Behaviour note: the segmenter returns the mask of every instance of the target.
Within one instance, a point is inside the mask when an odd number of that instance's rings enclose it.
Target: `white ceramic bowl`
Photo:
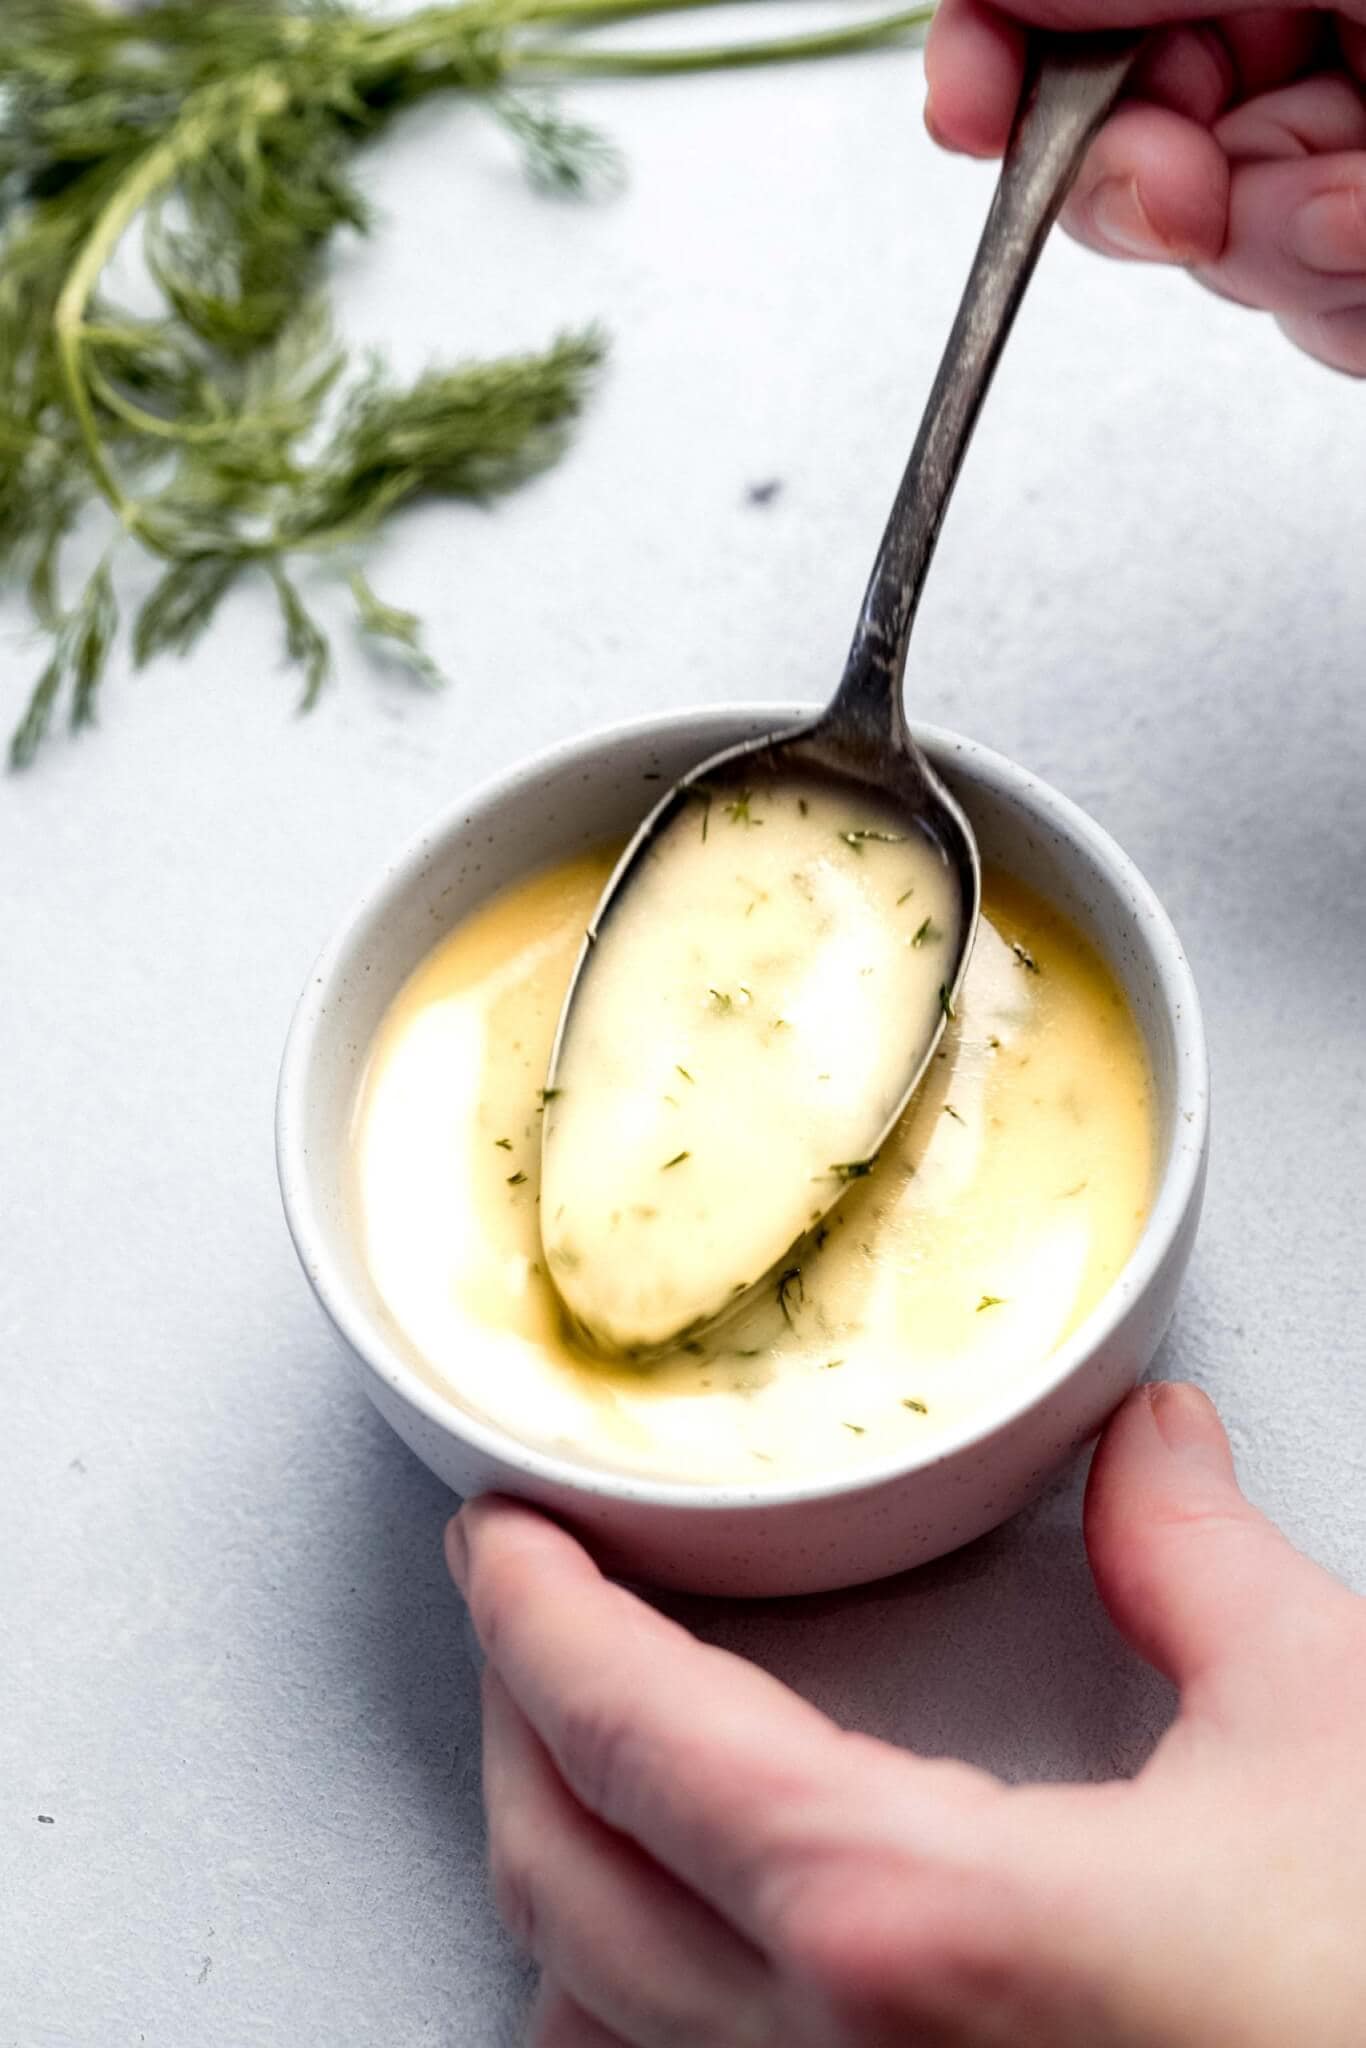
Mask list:
[[[576,1528],[611,1569],[663,1585],[729,1595],[775,1595],[857,1584],[933,1558],[990,1528],[1021,1508],[1092,1434],[1148,1366],[1167,1325],[1198,1223],[1207,1148],[1208,1061],[1196,991],[1177,936],[1150,888],[1114,842],[1074,804],[1002,756],[942,730],[918,728],[919,739],[972,818],[984,860],[1020,877],[1064,911],[1098,947],[1124,986],[1143,1033],[1157,1088],[1159,1181],[1149,1220],[1131,1259],[1086,1322],[1021,1387],[1015,1399],[924,1453],[847,1475],[775,1488],[680,1484],[592,1469],[526,1444],[432,1390],[415,1372],[361,1260],[351,1207],[347,1133],[370,1042],[391,999],[438,939],[492,893],[541,865],[630,832],[667,782],[717,750],[807,715],[807,707],[768,706],[674,714],[617,727],[553,749],[465,797],[403,851],[356,906],[315,966],[296,1012],[284,1056],[277,1111],[277,1158],[288,1225],[309,1280],[381,1413],[424,1462],[462,1496],[497,1489],[536,1501]]]

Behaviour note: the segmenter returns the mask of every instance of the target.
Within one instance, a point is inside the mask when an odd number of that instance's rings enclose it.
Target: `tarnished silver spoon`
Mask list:
[[[542,1155],[542,1234],[553,1279],[579,1333],[604,1353],[644,1359],[690,1339],[773,1283],[853,1179],[868,1173],[927,1072],[967,969],[980,905],[980,863],[970,824],[910,736],[901,691],[911,629],[949,499],[996,365],[1044,242],[1093,135],[1117,97],[1137,51],[1138,37],[1038,41],[993,202],[914,448],[881,542],[838,690],[818,719],[705,760],[656,804],[626,849],[596,910],[565,999],[548,1073]],[[752,926],[756,959],[772,897],[758,851],[773,865],[779,835],[752,833],[767,822],[785,832],[791,880],[811,899],[814,990],[805,987],[806,1040],[746,969],[729,934],[729,982],[685,936],[686,921],[730,916],[732,874],[762,913]],[[923,871],[937,909],[896,940],[910,950],[931,933],[938,951],[912,986],[909,956],[878,955],[864,928],[898,882]],[[872,1059],[869,1005],[885,990],[913,1013],[897,1016],[893,1064]],[[805,859],[797,819],[826,818],[825,793],[836,794],[849,830],[821,830],[821,848]],[[698,865],[712,818],[743,828]],[[723,1106],[697,1092],[713,1069],[729,1077]],[[847,1044],[832,1046],[831,1018],[848,1020]],[[840,1059],[865,1063],[869,1078],[836,1072]],[[814,1150],[808,1163],[798,1140],[809,1127]],[[668,1151],[670,1128],[691,1141]]]

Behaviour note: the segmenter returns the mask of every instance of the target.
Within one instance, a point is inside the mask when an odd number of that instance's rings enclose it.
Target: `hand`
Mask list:
[[[1137,1780],[1102,1785],[1008,1788],[975,1768],[921,1759],[839,1728],[768,1676],[690,1635],[602,1577],[572,1538],[527,1508],[493,1498],[468,1505],[447,1529],[447,1555],[485,1649],[485,1781],[495,1893],[508,1928],[543,1968],[535,2048],[1119,2048],[1360,2048],[1366,1987],[1366,1605],[1296,1552],[1240,1495],[1225,1435],[1208,1400],[1188,1387],[1140,1388],[1107,1429],[1092,1467],[1085,1535],[1099,1589],[1122,1632],[1181,1687],[1181,1714]]]
[[[1075,238],[1106,255],[1180,264],[1222,296],[1270,312],[1294,343],[1325,363],[1355,375],[1366,373],[1366,4],[1354,0],[1355,16],[1284,6],[1197,19],[1199,8],[1171,0],[1003,0],[942,0],[926,46],[927,124],[947,148],[998,157],[1004,149],[1024,70],[1025,24],[1071,29],[1115,28],[1183,16],[1190,19],[1161,31],[1143,56],[1126,97],[1093,144],[1062,218]]]

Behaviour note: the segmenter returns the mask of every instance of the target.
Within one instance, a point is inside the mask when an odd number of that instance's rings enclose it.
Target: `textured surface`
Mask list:
[[[445,108],[419,115],[372,164],[386,232],[341,265],[349,325],[415,366],[437,352],[535,342],[562,319],[601,314],[616,334],[615,360],[567,463],[494,514],[434,510],[407,521],[375,569],[384,594],[424,610],[454,687],[435,701],[350,669],[311,722],[292,719],[268,606],[244,594],[193,663],[114,682],[102,732],[0,790],[0,1198],[4,1397],[0,1476],[0,2048],[333,2048],[340,2042],[491,2048],[518,2038],[523,1986],[483,1898],[472,1679],[437,1553],[445,1500],[336,1366],[280,1224],[269,1137],[276,1061],[291,1004],[317,944],[379,859],[449,793],[547,739],[643,705],[820,692],[837,671],[865,572],[990,188],[987,171],[936,157],[919,130],[920,62],[907,55],[797,73],[574,93],[628,148],[631,190],[589,210],[529,197],[494,132]],[[1171,278],[1104,267],[1059,242],[1044,261],[952,512],[913,654],[913,702],[1033,765],[1095,812],[1146,869],[1185,935],[1208,1010],[1217,1136],[1205,1228],[1164,1363],[1209,1387],[1229,1418],[1248,1485],[1315,1554],[1366,1586],[1359,1198],[1363,1113],[1366,514],[1360,455],[1366,393],[1295,357],[1270,326]],[[853,1724],[1023,1774],[1096,1776],[1137,1763],[1170,1709],[1165,1692],[1117,1647],[1088,1587],[1072,1481],[1016,1525],[907,1581],[774,1610],[695,1611],[700,1627],[766,1663]],[[13,714],[34,658],[11,630],[0,676],[0,710]]]

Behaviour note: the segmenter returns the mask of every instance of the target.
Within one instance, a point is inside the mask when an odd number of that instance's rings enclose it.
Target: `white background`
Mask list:
[[[334,1357],[288,1246],[273,1179],[271,1101],[283,1031],[314,951],[379,862],[451,795],[543,743],[636,709],[828,690],[988,197],[991,172],[937,155],[922,133],[920,58],[908,52],[786,72],[575,89],[568,99],[625,146],[631,181],[621,197],[578,207],[529,194],[497,129],[449,101],[412,116],[367,163],[381,231],[337,253],[346,329],[412,371],[433,358],[540,344],[560,324],[603,318],[614,353],[567,461],[494,511],[436,506],[403,519],[373,563],[383,595],[421,610],[451,687],[432,699],[352,656],[315,716],[297,720],[268,597],[244,591],[191,661],[112,675],[100,729],[0,787],[0,2035],[2,2048],[490,2048],[517,2038],[524,1986],[484,1898],[472,1673],[438,1555],[447,1497],[379,1423]],[[1162,1369],[1199,1379],[1227,1414],[1248,1485],[1317,1556],[1364,1585],[1362,1247],[1366,391],[1295,356],[1271,326],[1168,276],[1103,265],[1058,240],[1033,288],[954,506],[912,653],[912,707],[1016,755],[1091,809],[1147,871],[1187,941],[1212,1030],[1216,1135],[1206,1223]],[[1171,1709],[1167,1694],[1114,1640],[1088,1585],[1073,1477],[1031,1515],[937,1567],[861,1593],[757,1610],[689,1609],[705,1632],[757,1657],[853,1724],[1023,1774],[1094,1776],[1135,1767]],[[0,714],[11,724],[40,657],[9,612],[0,657]],[[745,491],[772,478],[783,488],[763,509]]]

